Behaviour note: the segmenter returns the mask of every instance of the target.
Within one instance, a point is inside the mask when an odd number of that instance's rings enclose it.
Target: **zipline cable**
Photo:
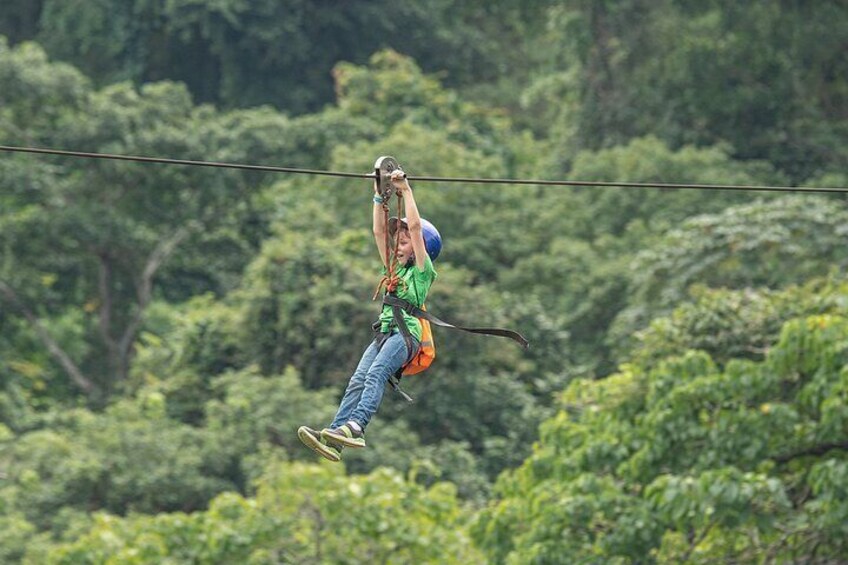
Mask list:
[[[754,185],[722,185],[708,184],[656,183],[613,181],[548,180],[502,179],[447,177],[434,177],[410,176],[407,178],[420,182],[446,182],[492,184],[503,184],[557,186],[610,187],[619,188],[648,188],[671,189],[722,190],[751,191],[795,192],[848,193],[848,187],[801,187]]]
[[[289,173],[359,178],[374,178],[374,173],[364,174],[336,172],[308,169],[222,162],[191,160],[126,155],[60,150],[56,149],[10,146],[0,145],[0,150],[8,152],[18,152],[100,159],[130,161],[163,164],[225,168],[268,172]]]
[[[741,191],[827,193],[848,193],[848,187],[801,187],[758,185],[742,185],[663,183],[608,181],[554,180],[543,180],[482,178],[416,176],[408,175],[410,181],[449,183],[554,186],[633,188],[716,190]],[[128,155],[61,150],[48,148],[41,148],[0,145],[0,151],[54,155],[98,159],[116,160],[175,165],[211,167],[268,172],[316,175],[351,178],[375,179],[375,173],[355,173],[298,168],[196,160],[188,160]]]

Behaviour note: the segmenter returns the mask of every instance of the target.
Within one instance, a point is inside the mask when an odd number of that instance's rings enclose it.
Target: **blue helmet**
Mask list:
[[[422,232],[426,250],[431,261],[435,261],[439,255],[442,248],[442,239],[440,234],[434,225],[426,219],[421,218]],[[393,236],[397,228],[398,220],[395,216],[389,219],[389,232]],[[404,218],[399,221],[403,227],[408,229],[407,218]]]

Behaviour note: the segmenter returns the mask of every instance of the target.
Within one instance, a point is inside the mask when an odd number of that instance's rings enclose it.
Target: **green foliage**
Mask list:
[[[28,522],[20,515],[4,515],[0,517],[0,541],[0,558],[3,562],[8,563],[19,562],[23,555],[30,537],[34,534],[36,529],[32,524]]]
[[[648,371],[632,365],[603,381],[575,381],[563,394],[561,413],[541,426],[541,436],[533,455],[516,471],[504,474],[498,484],[499,500],[481,514],[474,536],[494,562],[545,562],[557,555],[576,561],[598,558],[611,562],[649,559],[661,563],[679,562],[746,561],[765,554],[777,559],[815,560],[817,555],[840,556],[848,555],[841,529],[821,512],[842,516],[844,505],[836,502],[844,487],[834,482],[844,468],[846,393],[845,365],[848,348],[848,318],[822,314],[785,323],[778,342],[760,362],[732,360],[721,371],[705,353],[693,351],[667,359]]]
[[[529,39],[537,44],[535,50],[544,54],[536,79],[526,92],[526,104],[545,120],[535,127],[552,133],[566,150],[564,157],[570,160],[580,147],[600,148],[618,145],[653,132],[675,148],[687,144],[708,145],[727,141],[738,159],[765,159],[797,181],[823,170],[841,171],[846,161],[845,140],[846,73],[841,41],[832,31],[848,19],[845,3],[829,1],[816,6],[770,2],[738,3],[724,0],[706,3],[680,1],[644,2],[635,0],[601,3],[574,0],[549,8],[547,33]]]
[[[346,477],[336,467],[296,464],[271,465],[260,481],[255,499],[246,499],[231,493],[221,495],[212,502],[208,511],[191,514],[163,514],[155,517],[135,516],[123,519],[100,514],[92,530],[75,542],[56,546],[47,556],[47,563],[114,562],[142,564],[167,561],[209,563],[239,562],[264,563],[277,561],[307,563],[359,563],[369,560],[391,563],[479,562],[480,558],[463,532],[463,516],[451,486],[443,482],[426,488],[404,479],[395,472],[383,469],[366,476]]]
[[[246,195],[249,187],[263,184],[267,176],[189,168],[137,167],[118,162],[95,162],[88,168],[67,174],[68,161],[55,165],[40,164],[28,170],[32,159],[21,157],[2,162],[10,174],[2,181],[8,212],[2,219],[2,277],[5,303],[36,327],[40,319],[57,328],[73,318],[73,329],[65,339],[55,331],[38,334],[40,342],[56,341],[49,349],[66,354],[59,372],[51,366],[51,373],[66,373],[88,396],[101,399],[126,379],[134,344],[159,281],[168,300],[182,300],[203,290],[221,292],[234,286],[249,256],[258,247],[269,223]],[[138,90],[121,84],[93,93],[82,79],[64,66],[48,63],[39,49],[26,45],[14,50],[0,49],[0,78],[10,85],[2,89],[9,102],[3,109],[10,114],[4,138],[41,137],[48,144],[79,146],[100,151],[148,154],[166,152],[188,158],[210,158],[210,150],[226,161],[268,157],[288,148],[289,120],[266,109],[218,115],[211,108],[195,107],[183,86],[167,83],[149,84]],[[56,109],[53,114],[39,112],[29,106],[33,101]],[[343,129],[351,122],[336,126],[331,119],[329,127]],[[201,254],[182,252],[191,246]],[[42,90],[44,100],[31,96]]]
[[[825,314],[846,315],[843,298],[847,290],[838,276],[830,279],[815,280],[807,284],[778,291],[749,288],[741,290],[692,288],[693,302],[680,304],[668,317],[655,318],[645,330],[637,334],[632,353],[636,362],[645,367],[651,367],[664,358],[687,349],[702,350],[722,366],[732,359],[762,360],[769,349],[777,340],[784,321],[791,318]]]
[[[330,422],[335,412],[336,390],[309,391],[304,389],[296,372],[291,368],[281,375],[266,378],[251,368],[242,371],[224,374],[213,381],[212,386],[218,397],[208,402],[205,408],[205,431],[208,435],[212,453],[217,455],[218,472],[223,476],[250,474],[246,468],[238,468],[239,462],[250,456],[266,456],[271,449],[282,450],[287,457],[311,457],[302,447],[293,431],[305,422]],[[238,486],[245,488],[249,482],[244,480]],[[233,474],[233,466],[239,469]]]
[[[784,180],[765,162],[742,162],[731,159],[728,148],[720,145],[706,148],[688,146],[674,150],[654,136],[632,139],[628,144],[604,150],[579,152],[569,173],[573,178],[592,181],[649,182],[708,184],[751,184],[780,183]],[[683,190],[589,188],[575,192],[575,206],[584,213],[574,224],[573,233],[587,239],[595,240],[610,235],[621,236],[635,225],[643,224],[657,232],[665,231],[692,215],[721,211],[731,205],[750,201],[751,195],[743,192]]]
[[[503,143],[493,144],[496,135],[502,143],[507,132],[505,119],[492,110],[463,101],[454,91],[445,89],[439,81],[423,74],[414,60],[393,51],[381,51],[372,56],[368,66],[358,66],[347,63],[339,64],[334,70],[339,108],[352,116],[365,117],[389,129],[403,120],[433,131],[445,132],[451,140],[473,148],[477,146],[490,153],[503,150]],[[405,137],[415,137],[415,132],[407,132]]]
[[[484,508],[472,532],[492,563],[812,562],[845,557],[848,311],[843,277],[845,212],[839,201],[805,195],[783,200],[731,192],[413,184],[422,214],[438,225],[446,241],[428,307],[439,316],[466,325],[516,327],[532,340],[529,353],[503,341],[436,331],[439,357],[430,372],[402,383],[417,401],[409,407],[388,391],[365,450],[344,452],[345,470],[299,464],[314,457],[292,433],[300,425],[325,426],[370,334],[379,264],[370,232],[370,181],[8,155],[0,163],[0,562],[482,562],[468,538],[469,504]],[[560,178],[646,182],[845,185],[845,85],[839,28],[847,17],[841,4],[779,6],[772,2],[487,2],[352,3],[330,9],[320,3],[225,0],[69,3],[10,1],[0,17],[14,47],[0,38],[0,142],[112,152],[368,172],[376,155],[394,154],[412,175]],[[292,118],[267,106],[221,112],[196,100],[243,108],[266,102],[302,115]],[[46,52],[79,65],[83,72],[48,59]]]
[[[225,490],[246,489],[252,478],[260,475],[264,459],[290,456],[308,457],[293,432],[303,422],[310,418],[330,420],[334,406],[331,392],[305,392],[293,370],[273,379],[248,370],[218,377],[210,384],[215,397],[207,402],[203,417],[205,428],[190,427],[167,417],[169,397],[150,386],[141,391],[136,399],[119,401],[99,415],[83,409],[43,415],[42,429],[13,436],[7,428],[0,428],[0,497],[8,503],[0,514],[17,520],[14,510],[42,529],[51,527],[60,532],[70,526],[61,522],[64,511],[102,509],[115,513],[138,512],[189,511],[203,508],[214,495]]]
[[[612,323],[634,298],[630,296],[631,279],[642,276],[643,272],[630,270],[634,256],[692,215],[709,211],[720,212],[729,206],[750,200],[750,195],[738,192],[606,188],[592,187],[563,190],[539,189],[536,193],[521,191],[522,198],[514,203],[505,200],[509,192],[489,216],[474,216],[497,226],[495,241],[505,241],[504,253],[499,253],[496,273],[501,287],[536,296],[558,317],[556,329],[569,336],[566,347],[560,347],[560,356],[567,356],[562,374],[607,374],[615,368],[611,351],[620,346],[621,336],[607,341],[606,336]],[[630,182],[715,182],[753,184],[767,182],[776,178],[766,164],[734,162],[723,147],[703,149],[687,147],[675,152],[657,138],[647,137],[616,148],[579,154],[572,170],[572,177],[592,181],[612,180]],[[481,260],[474,270],[485,272],[485,262]],[[477,223],[477,232],[482,234],[485,228]],[[514,261],[514,269],[501,268]],[[654,311],[646,307],[646,316],[650,317]]]
[[[4,38],[0,37],[0,119],[4,139],[12,136],[19,137],[29,130],[57,130],[63,127],[68,111],[78,109],[87,103],[90,95],[89,81],[76,69],[66,65],[49,62],[44,50],[35,43],[25,43],[12,50]],[[12,194],[24,192],[22,186],[9,183],[17,189]],[[49,171],[48,167],[36,166],[36,171],[43,173]],[[4,161],[4,168],[8,166],[12,172],[17,169]],[[25,170],[18,174],[28,174]]]
[[[153,392],[137,402],[123,401],[111,407],[101,416],[80,409],[57,417],[56,429],[46,429],[23,434],[11,445],[4,448],[4,457],[7,461],[8,487],[14,493],[17,507],[33,521],[45,528],[58,509],[69,505],[79,509],[102,508],[119,513],[131,510],[146,512],[183,509],[188,510],[203,507],[211,496],[230,487],[230,482],[208,475],[208,463],[204,450],[204,432],[176,424],[164,416],[164,399]]]
[[[843,233],[848,214],[839,201],[809,196],[789,197],[730,208],[720,214],[697,216],[685,221],[679,228],[668,232],[657,244],[641,252],[634,260],[628,307],[621,312],[611,334],[612,339],[622,340],[645,323],[648,318],[685,299],[688,288],[695,283],[708,286],[733,288],[760,287],[774,288],[804,281],[833,269],[842,270],[848,260],[843,243]]]
[[[311,386],[341,381],[351,369],[341,364],[339,360],[355,358],[364,348],[370,324],[376,317],[377,307],[368,305],[366,292],[376,284],[378,269],[363,270],[363,261],[354,260],[367,252],[377,258],[372,238],[364,231],[347,230],[334,237],[317,238],[290,232],[266,242],[257,258],[245,272],[245,286],[238,297],[243,307],[241,329],[243,346],[249,359],[256,360],[265,372],[276,372],[290,363],[300,367],[306,383]]]
[[[481,80],[494,83],[506,67],[518,74],[526,74],[522,49],[515,49],[524,34],[539,27],[544,20],[546,2],[530,5],[512,0],[491,1],[483,12],[476,5],[464,6],[445,0],[429,0],[413,3],[380,1],[329,6],[304,0],[274,1],[203,0],[164,2],[141,0],[114,2],[102,0],[80,6],[55,0],[32,3],[13,1],[0,17],[0,34],[11,35],[13,42],[33,38],[46,46],[51,55],[73,63],[102,84],[129,79],[137,83],[177,78],[187,83],[197,99],[229,107],[271,104],[290,112],[316,111],[333,99],[332,67],[341,60],[362,63],[378,49],[389,47],[408,53],[432,71],[444,71],[450,83],[473,86]]]

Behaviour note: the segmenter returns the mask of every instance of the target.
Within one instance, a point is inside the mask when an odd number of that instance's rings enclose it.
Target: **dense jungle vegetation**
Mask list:
[[[368,181],[0,153],[0,563],[497,563],[837,563],[848,561],[848,210],[844,196],[719,191],[413,184],[419,207],[446,238],[428,308],[451,321],[517,328],[533,343],[527,353],[504,341],[436,331],[438,358],[427,374],[405,380],[413,406],[388,391],[361,452],[345,452],[342,466],[320,461],[296,440],[297,425],[327,425],[378,313],[370,299],[380,274],[370,226],[371,188]],[[294,0],[7,0],[0,11],[0,144],[365,172],[380,154],[393,154],[412,175],[848,187],[848,4],[842,1],[608,0],[345,2]]]

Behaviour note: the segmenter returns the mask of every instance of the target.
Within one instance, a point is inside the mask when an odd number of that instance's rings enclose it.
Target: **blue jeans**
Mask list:
[[[401,333],[395,331],[379,346],[377,340],[373,341],[364,352],[360,361],[348,384],[331,428],[336,428],[351,420],[355,421],[364,430],[378,409],[382,399],[385,387],[389,379],[408,359],[408,349]]]

